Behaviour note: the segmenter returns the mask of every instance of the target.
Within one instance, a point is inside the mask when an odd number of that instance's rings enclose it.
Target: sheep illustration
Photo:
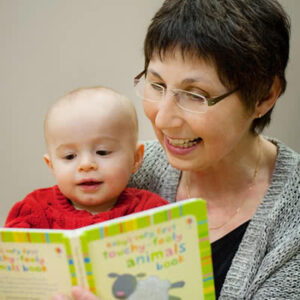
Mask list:
[[[183,281],[179,281],[171,284],[169,280],[163,280],[155,276],[150,276],[144,279],[140,279],[147,275],[143,273],[140,273],[135,276],[130,274],[125,274],[109,273],[108,276],[116,279],[112,287],[112,292],[113,296],[117,299],[138,300],[180,300],[181,298],[174,296],[169,295],[168,292],[170,289],[183,287],[186,283]]]

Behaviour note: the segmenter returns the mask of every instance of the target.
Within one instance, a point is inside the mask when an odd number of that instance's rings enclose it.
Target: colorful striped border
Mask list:
[[[203,274],[203,284],[204,300],[211,300],[215,299],[214,283],[213,276],[213,270],[210,244],[208,236],[208,229],[206,209],[206,204],[204,200],[200,199],[192,199],[180,202],[179,202],[165,206],[166,209],[156,211],[152,214],[152,210],[147,211],[141,216],[129,218],[120,223],[115,222],[107,224],[103,223],[98,227],[85,232],[81,237],[81,243],[84,256],[84,264],[89,286],[91,291],[96,292],[95,282],[93,276],[92,265],[88,255],[88,246],[89,242],[96,240],[114,236],[139,229],[143,229],[148,227],[179,218],[183,216],[193,216],[197,219],[198,233],[199,249]]]

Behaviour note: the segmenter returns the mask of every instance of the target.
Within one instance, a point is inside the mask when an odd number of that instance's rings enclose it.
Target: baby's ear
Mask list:
[[[132,173],[134,173],[139,169],[141,165],[143,160],[144,150],[144,144],[142,143],[138,143],[136,147],[134,161],[134,165],[132,171]]]
[[[46,164],[49,168],[51,171],[52,173],[53,169],[53,165],[50,157],[48,153],[46,153],[43,157],[44,160]]]

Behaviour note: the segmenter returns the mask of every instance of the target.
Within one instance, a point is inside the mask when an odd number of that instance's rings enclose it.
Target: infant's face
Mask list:
[[[136,147],[131,137],[132,133],[128,124],[127,116],[108,107],[90,104],[79,103],[66,109],[58,110],[52,119],[49,127],[48,140],[48,148],[52,165],[52,171],[56,179],[61,192],[77,207],[95,212],[107,210],[113,206],[119,195],[125,188],[134,169],[135,161],[135,153]]]

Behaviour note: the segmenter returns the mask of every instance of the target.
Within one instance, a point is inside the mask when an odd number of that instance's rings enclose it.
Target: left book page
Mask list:
[[[54,293],[61,292],[67,294],[70,292],[72,285],[81,284],[78,279],[78,274],[76,264],[76,260],[72,251],[72,238],[67,236],[73,233],[70,231],[27,229],[12,229],[0,228],[0,300],[40,300],[51,299]]]

